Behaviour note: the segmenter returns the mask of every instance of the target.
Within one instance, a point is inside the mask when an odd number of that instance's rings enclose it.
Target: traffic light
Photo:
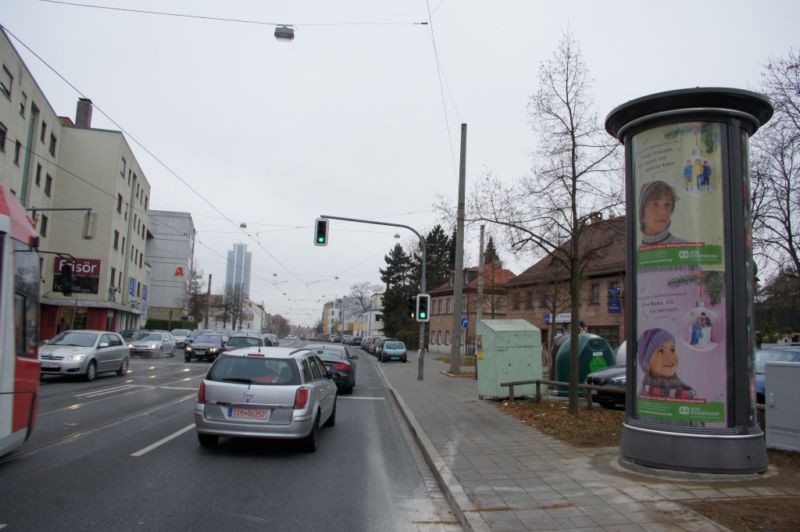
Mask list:
[[[416,320],[419,322],[426,322],[430,321],[429,311],[430,303],[430,294],[418,294],[416,297]]]
[[[407,313],[408,317],[412,320],[416,318],[416,297],[409,297],[407,300]]]
[[[315,222],[315,235],[314,244],[318,246],[326,246],[328,242],[328,220],[319,218]]]

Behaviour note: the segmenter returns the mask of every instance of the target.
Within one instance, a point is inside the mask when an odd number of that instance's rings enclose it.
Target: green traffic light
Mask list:
[[[325,238],[322,236],[318,236],[317,241],[319,243],[323,243],[325,242]]]
[[[420,311],[419,316],[421,319],[425,319],[427,316],[427,314],[425,312],[421,312]]]

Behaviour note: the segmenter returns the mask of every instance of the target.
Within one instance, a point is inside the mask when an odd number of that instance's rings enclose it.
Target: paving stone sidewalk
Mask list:
[[[800,495],[795,486],[777,486],[770,482],[771,474],[722,481],[704,476],[676,479],[634,473],[617,466],[618,448],[580,449],[547,436],[499,410],[495,402],[477,399],[477,381],[470,378],[447,376],[443,374],[449,367],[427,355],[423,382],[417,380],[418,370],[416,357],[408,363],[375,363],[385,378],[464,529],[480,531],[535,530],[728,530],[679,504],[686,500],[785,495]]]

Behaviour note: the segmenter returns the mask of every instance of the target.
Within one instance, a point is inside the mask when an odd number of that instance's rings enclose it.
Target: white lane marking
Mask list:
[[[97,397],[111,393],[114,393],[138,387],[143,387],[146,385],[129,384],[125,384],[125,385],[110,387],[83,393],[79,394],[75,394],[75,397],[81,397],[92,398]]]
[[[355,397],[345,396],[347,397],[338,396],[339,401],[340,400],[375,400],[384,401],[386,397]]]
[[[162,439],[142,449],[131,454],[130,456],[139,457],[164,444],[174,439],[195,427],[195,424],[191,424]]]
[[[180,390],[197,391],[199,387],[188,387],[168,386],[160,386],[157,388],[161,389],[176,390]]]

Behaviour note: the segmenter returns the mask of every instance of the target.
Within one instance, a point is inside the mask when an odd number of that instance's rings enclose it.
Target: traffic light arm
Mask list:
[[[411,227],[406,225],[387,222],[359,219],[350,218],[327,215],[321,215],[320,218],[326,220],[331,219],[361,223],[398,227],[410,230],[419,238],[422,249],[422,262],[420,286],[420,291],[423,295],[427,291],[426,282],[427,248],[426,242],[420,233]],[[418,373],[417,380],[423,380],[424,376],[423,373],[424,359],[425,321],[420,321],[420,328],[419,349],[418,360]]]

